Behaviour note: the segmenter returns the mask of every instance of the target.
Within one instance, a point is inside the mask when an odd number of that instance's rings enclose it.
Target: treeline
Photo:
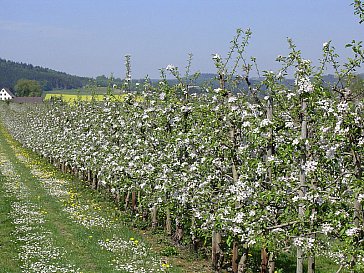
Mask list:
[[[3,59],[0,58],[0,87],[7,87],[13,90],[18,80],[22,79],[35,80],[39,82],[43,91],[47,91],[55,89],[70,89],[79,88],[89,83],[93,79],[86,77],[82,77],[70,75],[69,74],[38,66],[33,66],[32,64],[20,63]]]

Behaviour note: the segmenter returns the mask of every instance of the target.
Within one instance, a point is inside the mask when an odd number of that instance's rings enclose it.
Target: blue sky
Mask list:
[[[275,61],[276,56],[288,54],[287,37],[292,38],[305,57],[315,63],[321,56],[322,44],[331,39],[338,52],[343,58],[349,56],[349,52],[344,45],[352,40],[364,40],[364,24],[359,25],[350,0],[193,0],[187,1],[169,0],[0,0],[0,58],[29,63],[81,76],[113,75],[117,77],[125,77],[124,54],[131,54],[133,78],[142,78],[148,75],[153,78],[159,78],[159,69],[171,64],[181,68],[186,66],[188,53],[193,53],[192,71],[215,72],[211,57],[215,52],[225,56],[229,48],[229,43],[238,28],[251,29],[253,33],[246,57],[255,56],[261,70],[277,70],[279,66]]]

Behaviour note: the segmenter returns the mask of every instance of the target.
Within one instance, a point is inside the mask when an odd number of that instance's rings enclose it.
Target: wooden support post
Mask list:
[[[223,253],[220,247],[222,240],[221,235],[219,232],[213,231],[212,236],[212,266],[214,270],[214,272],[219,273],[220,273],[222,269],[223,257]]]
[[[128,191],[124,201],[125,201],[124,206],[124,210],[126,211],[128,207],[129,203],[129,201],[130,191]]]
[[[132,193],[132,212],[135,213],[137,208],[136,192],[134,190]]]
[[[238,273],[238,267],[239,263],[238,254],[238,242],[236,241],[233,242],[232,255],[232,269],[233,273]]]
[[[172,233],[172,228],[171,217],[170,210],[167,206],[166,211],[166,234],[170,236]]]
[[[299,177],[300,185],[298,192],[299,197],[302,198],[306,195],[306,179],[304,167],[306,163],[306,148],[304,145],[301,152],[300,173]],[[307,110],[308,103],[304,97],[301,104],[301,141],[304,143],[308,136]],[[302,246],[297,246],[296,263],[296,273],[303,273],[303,265],[304,255]],[[304,205],[300,202],[298,209],[298,214],[299,218],[303,218],[305,214],[305,210]]]
[[[90,182],[91,182],[92,176],[92,174],[90,170],[87,170],[87,181]]]
[[[310,255],[308,258],[308,271],[306,272],[311,273],[315,273],[315,257],[314,255]]]
[[[274,254],[273,252],[269,252],[268,259],[268,272],[270,273],[274,273],[275,271],[275,261]]]
[[[98,181],[97,176],[98,175],[94,174],[92,176],[92,189],[93,189],[97,190],[98,188]]]
[[[238,273],[246,273],[247,267],[248,256],[248,252],[246,248],[243,254],[240,259],[238,266]]]
[[[156,205],[154,205],[151,212],[152,222],[152,228],[155,229],[156,229],[158,223],[157,220],[157,209]]]

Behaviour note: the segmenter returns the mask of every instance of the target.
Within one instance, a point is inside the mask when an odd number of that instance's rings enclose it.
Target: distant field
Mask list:
[[[63,89],[48,91],[44,92],[47,94],[60,94],[79,95],[89,95],[93,94],[100,95],[107,94],[109,90],[112,94],[121,94],[121,90],[120,89],[116,89],[108,90],[108,87],[95,87],[93,88],[89,87],[85,87],[87,88],[73,89]]]
[[[67,102],[71,102],[79,100],[84,101],[90,101],[93,99],[97,101],[101,101],[103,100],[105,95],[100,94],[92,95],[87,95],[69,94],[65,94],[55,93],[49,94],[49,93],[45,95],[45,100],[48,100],[52,98],[62,98],[62,100]],[[113,95],[111,96],[111,100],[116,101],[122,101],[124,100],[125,94],[121,95]]]
[[[97,101],[102,101],[106,94],[111,93],[111,100],[117,101],[124,100],[125,94],[121,90],[117,89],[113,89],[111,90],[107,87],[97,87],[93,88],[89,88],[71,89],[66,89],[54,90],[45,92],[44,100],[48,100],[53,97],[54,98],[61,98],[65,101],[70,102],[79,100],[86,101],[91,101],[93,97],[93,99]]]

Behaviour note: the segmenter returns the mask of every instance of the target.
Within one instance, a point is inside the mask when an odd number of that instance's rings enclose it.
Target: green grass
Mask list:
[[[9,214],[11,210],[11,203],[15,201],[15,198],[10,198],[6,196],[4,190],[1,186],[6,178],[2,175],[0,175],[0,236],[0,272],[20,272],[20,265],[18,261],[18,252],[16,251],[14,242],[12,242],[12,236],[11,234],[14,227],[11,221]]]
[[[83,88],[75,89],[60,89],[56,90],[46,91],[45,94],[62,94],[81,95],[86,95],[99,94],[104,95],[102,94],[107,94],[109,89],[108,87],[81,87]],[[112,89],[113,93],[118,94],[118,91],[120,94],[120,90],[113,90]]]

